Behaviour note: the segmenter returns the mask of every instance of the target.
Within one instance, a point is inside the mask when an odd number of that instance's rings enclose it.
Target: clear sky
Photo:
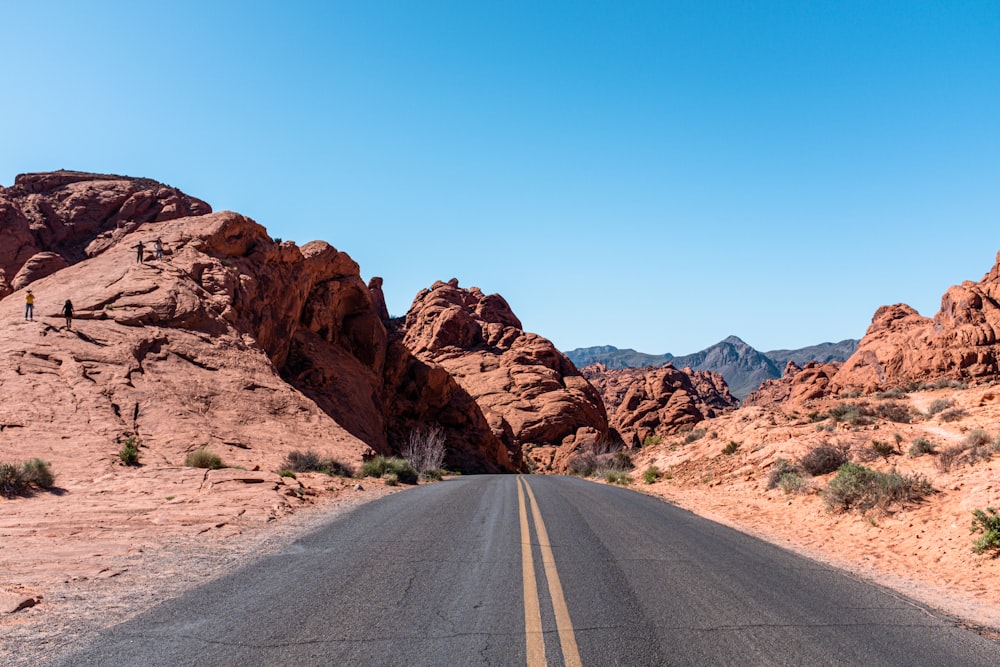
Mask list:
[[[879,305],[904,302],[932,316],[949,285],[983,277],[1000,249],[1000,1],[881,2],[596,2],[494,1],[156,2],[0,1],[2,88],[0,99],[0,185],[10,185],[18,173],[66,168],[155,178],[223,208],[247,214],[287,241],[326,240],[358,261],[364,277],[383,276],[390,312],[403,315],[418,290],[448,278],[504,295],[527,328],[551,339],[562,349],[605,344],[652,353],[692,354],[734,333],[762,351],[861,337]]]

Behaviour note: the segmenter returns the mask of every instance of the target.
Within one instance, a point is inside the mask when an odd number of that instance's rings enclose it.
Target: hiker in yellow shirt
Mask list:
[[[25,312],[25,319],[33,321],[33,315],[34,297],[33,292],[29,289],[26,294],[25,301],[26,305]]]

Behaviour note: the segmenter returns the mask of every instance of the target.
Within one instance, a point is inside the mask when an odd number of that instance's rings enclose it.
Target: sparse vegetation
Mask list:
[[[890,456],[899,453],[896,446],[888,442],[877,440],[872,440],[871,445],[872,449],[877,455],[882,457],[887,463]]]
[[[605,482],[626,486],[630,484],[631,480],[627,472],[622,470],[606,469],[603,476]]]
[[[779,486],[781,478],[787,474],[797,474],[801,475],[802,470],[801,467],[784,458],[779,457],[775,459],[768,480],[767,489],[773,489]]]
[[[855,463],[846,463],[839,468],[837,474],[822,494],[829,508],[835,511],[848,511],[854,509],[865,511],[876,508],[887,513],[893,505],[917,501],[934,492],[931,484],[921,475],[904,475],[893,470],[887,474]]]
[[[824,442],[812,449],[803,456],[799,463],[801,469],[812,476],[824,475],[838,470],[841,466],[847,462],[847,455],[845,449]]]
[[[38,458],[35,458],[19,465],[11,463],[0,463],[0,496],[7,497],[30,494],[34,488],[49,489],[54,486],[54,476],[48,463]]]
[[[690,432],[685,436],[684,440],[684,444],[690,444],[702,438],[706,435],[706,429],[695,429]]]
[[[907,391],[902,387],[893,387],[883,392],[876,394],[876,397],[882,399],[899,399],[907,396]]]
[[[941,413],[939,418],[943,422],[952,422],[962,420],[966,415],[965,409],[960,408],[951,408]]]
[[[992,439],[987,432],[977,429],[970,432],[962,443],[945,448],[940,452],[937,463],[939,469],[943,472],[947,472],[957,465],[972,465],[980,461],[989,460],[996,449],[996,440]]]
[[[645,437],[642,443],[643,447],[648,447],[655,446],[659,444],[661,440],[661,436],[652,434]]]
[[[845,403],[838,403],[830,409],[829,416],[836,422],[843,422],[855,426],[868,425],[873,423],[873,414],[869,408],[864,404]]]
[[[280,477],[295,479],[297,479],[296,473],[292,470],[288,469],[283,469],[278,472]]]
[[[363,464],[360,473],[362,477],[369,477],[382,478],[386,484],[392,485],[395,483],[414,484],[418,483],[418,475],[409,462],[404,459],[396,457],[387,457],[379,455]]]
[[[350,477],[354,475],[351,466],[329,456],[324,457],[311,450],[304,451],[294,450],[286,456],[282,466],[282,472],[320,472],[332,476],[339,476]]]
[[[731,441],[723,448],[723,455],[733,455],[738,451],[740,447],[740,443],[735,441]]]
[[[928,407],[927,411],[929,415],[934,415],[943,412],[954,405],[954,401],[950,399],[945,399],[935,399]]]
[[[219,469],[225,467],[219,456],[202,447],[189,453],[186,457],[184,466],[207,469]]]
[[[924,437],[918,437],[912,443],[908,451],[909,456],[914,457],[918,457],[925,454],[933,454],[936,452],[934,444]]]
[[[973,510],[973,520],[969,530],[974,533],[981,531],[982,535],[973,543],[973,551],[979,555],[988,551],[993,552],[994,557],[1000,553],[1000,515],[995,508],[988,507],[985,511],[978,509]]]
[[[888,401],[877,404],[874,410],[875,416],[899,423],[909,423],[912,416],[909,407],[902,403],[895,401]]]
[[[140,452],[139,451],[139,439],[134,435],[130,435],[124,442],[122,447],[118,453],[119,458],[126,466],[135,466],[139,465]]]
[[[652,484],[659,480],[662,474],[658,467],[654,465],[651,465],[645,469],[643,473],[643,480],[645,484]]]
[[[439,479],[443,476],[442,467],[446,453],[444,428],[436,424],[427,429],[415,429],[410,432],[404,457],[421,477],[428,479]]]

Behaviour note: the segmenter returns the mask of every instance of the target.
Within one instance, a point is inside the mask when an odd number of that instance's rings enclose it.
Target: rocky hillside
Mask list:
[[[671,364],[676,368],[689,367],[694,370],[717,372],[724,377],[734,397],[741,399],[758,388],[764,381],[781,377],[781,370],[791,361],[801,366],[813,361],[821,363],[843,361],[853,353],[858,341],[850,339],[835,343],[825,343],[796,350],[777,350],[770,352],[760,352],[737,337],[731,336],[724,340],[697,353],[681,356],[675,356],[671,354],[651,355],[628,349],[620,350],[611,346],[580,348],[568,352],[567,356],[579,367],[595,364],[600,364],[609,369],[617,369]]]
[[[378,278],[366,286],[352,258],[326,243],[276,243],[258,223],[232,212],[213,213],[206,203],[149,179],[71,172],[20,175],[11,187],[0,189],[0,301],[5,316],[0,324],[0,350],[8,361],[0,369],[0,454],[4,460],[38,456],[58,462],[60,440],[69,437],[85,442],[86,459],[71,466],[115,466],[120,441],[138,438],[146,463],[178,466],[190,450],[206,446],[234,465],[274,469],[291,449],[313,449],[359,463],[363,451],[397,452],[411,431],[437,423],[445,429],[448,466],[467,471],[507,472],[521,468],[521,443],[560,444],[584,427],[606,433],[607,421],[595,392],[545,339],[524,333],[508,308],[488,310],[503,299],[482,296],[481,340],[467,341],[428,334],[437,320],[419,296],[405,329],[397,330],[388,320]],[[24,320],[25,289],[35,294],[35,320]],[[59,316],[67,298],[76,307],[72,329]],[[508,374],[505,382],[493,382],[490,357]],[[147,256],[158,237],[167,250],[161,260]],[[146,262],[137,262],[136,245],[146,243]],[[461,360],[465,351],[477,357],[471,367]],[[566,395],[551,400],[554,382]],[[484,383],[489,392],[469,393]]]

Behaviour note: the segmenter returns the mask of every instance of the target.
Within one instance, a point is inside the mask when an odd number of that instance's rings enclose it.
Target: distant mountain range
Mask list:
[[[669,362],[679,369],[690,367],[694,370],[716,371],[724,377],[733,396],[741,399],[758,388],[764,380],[780,378],[789,360],[800,366],[811,361],[825,362],[846,360],[856,350],[859,340],[849,339],[834,343],[825,343],[794,350],[776,350],[768,352],[760,352],[736,336],[732,336],[699,352],[683,356],[646,354],[630,349],[618,349],[612,346],[600,346],[574,349],[565,353],[578,368],[599,362],[610,369],[649,366],[661,366]]]

